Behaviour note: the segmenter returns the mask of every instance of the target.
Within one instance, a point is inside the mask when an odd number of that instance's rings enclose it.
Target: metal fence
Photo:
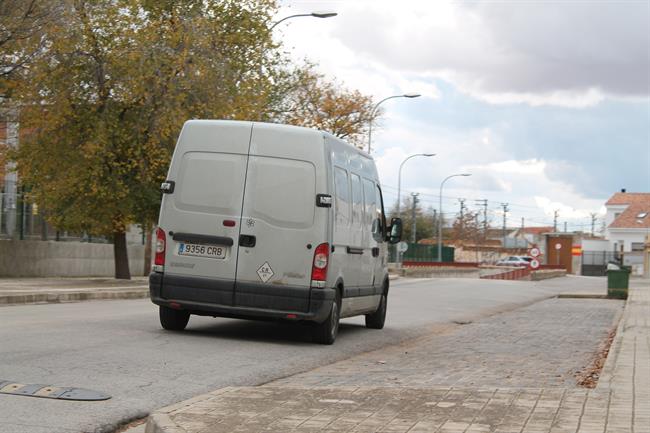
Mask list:
[[[607,264],[611,262],[620,263],[620,256],[617,252],[611,251],[582,251],[582,258],[581,275],[588,276],[606,276]]]
[[[402,254],[402,261],[428,262],[433,262],[438,261],[438,252],[437,245],[427,245],[411,243],[408,243],[408,250]],[[442,246],[442,262],[454,262],[454,247]],[[397,262],[395,248],[391,248],[389,251],[389,262]]]
[[[0,193],[0,239],[39,240],[76,241],[99,243],[110,243],[108,238],[101,236],[92,236],[86,233],[76,233],[64,231],[59,231],[52,227],[44,218],[37,204],[28,202],[23,194],[17,193],[11,191]]]

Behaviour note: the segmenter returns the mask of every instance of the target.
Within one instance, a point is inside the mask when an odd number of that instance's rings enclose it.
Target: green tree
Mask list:
[[[292,68],[286,57],[271,38],[270,29],[277,6],[274,0],[73,0],[62,2],[55,19],[48,22],[39,40],[43,48],[17,76],[17,87],[13,97],[21,107],[21,127],[24,132],[20,147],[13,155],[22,181],[29,189],[32,201],[39,204],[50,222],[58,229],[110,236],[114,242],[116,278],[130,278],[124,232],[130,224],[139,223],[149,233],[158,216],[160,197],[158,187],[165,176],[178,133],[184,121],[191,118],[252,119],[266,118],[300,125],[320,127],[342,137],[360,141],[367,126],[370,98],[345,90],[317,75],[310,66]]]
[[[416,242],[425,239],[433,238],[437,236],[437,226],[434,226],[434,213],[431,207],[424,209],[419,201],[416,204]],[[412,234],[413,219],[412,210],[413,200],[411,196],[403,197],[400,209],[399,216],[402,220],[403,224],[403,234],[402,239],[407,242],[411,242]],[[397,205],[395,204],[389,213],[390,217],[388,218],[397,217]]]
[[[59,229],[109,235],[114,239],[116,278],[130,278],[124,231],[134,222],[150,225],[157,217],[159,202],[158,185],[164,178],[178,132],[183,122],[190,118],[220,118],[243,119],[255,117],[259,105],[260,89],[273,89],[274,70],[281,65],[276,56],[260,53],[259,45],[272,46],[267,25],[275,10],[274,1],[194,1],[76,0],[61,11],[60,19],[47,26],[47,51],[33,61],[16,94],[21,104],[21,127],[28,129],[15,156],[23,182],[30,187],[32,199],[45,209],[51,222]],[[267,73],[263,76],[256,72],[263,68]]]

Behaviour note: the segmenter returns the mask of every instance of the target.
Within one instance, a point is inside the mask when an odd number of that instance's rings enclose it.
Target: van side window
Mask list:
[[[375,231],[374,222],[377,218],[376,211],[376,200],[375,185],[371,180],[364,178],[363,180],[364,200],[365,208],[364,206],[365,216],[364,223],[364,227],[372,227],[373,238],[375,238]]]
[[[385,235],[385,226],[386,224],[384,211],[383,206],[383,201],[381,191],[379,185],[375,185],[376,201],[375,206],[375,210],[373,224],[373,238],[378,242],[383,242]]]
[[[350,217],[350,198],[348,180],[347,172],[339,167],[335,167],[335,193],[336,197],[335,200],[336,210],[335,208],[336,222],[341,225],[345,226],[349,225]]]
[[[361,180],[360,176],[355,174],[351,173],[352,204],[352,224],[359,226],[362,224],[363,212],[363,206],[362,187]]]

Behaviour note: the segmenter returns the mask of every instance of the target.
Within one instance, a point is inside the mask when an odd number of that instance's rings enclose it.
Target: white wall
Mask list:
[[[582,239],[582,251],[612,251],[611,245],[609,240],[603,239]]]
[[[623,212],[628,206],[629,205],[609,205],[605,207],[607,209],[605,217],[605,225],[606,227],[610,225],[614,220],[615,218],[615,214],[619,214]]]
[[[650,233],[649,229],[642,230],[632,229],[607,229],[607,237],[610,243],[610,248],[613,252],[616,243],[617,245],[615,250],[620,251],[620,241],[623,241],[624,249],[625,253],[631,251],[631,246],[632,242],[645,242],[645,236]]]

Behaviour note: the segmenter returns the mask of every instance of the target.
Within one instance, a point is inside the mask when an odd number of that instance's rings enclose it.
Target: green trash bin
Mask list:
[[[619,270],[607,270],[607,277],[608,297],[619,299],[628,299],[629,276],[631,271],[629,267],[623,267]]]

